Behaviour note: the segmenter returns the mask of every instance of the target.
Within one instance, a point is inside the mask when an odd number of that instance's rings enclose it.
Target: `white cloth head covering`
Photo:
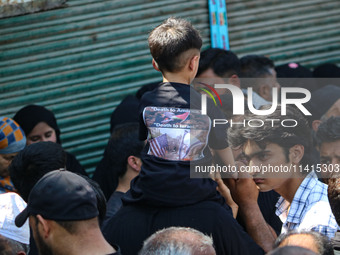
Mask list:
[[[5,237],[25,244],[29,244],[30,234],[28,221],[20,228],[16,227],[15,223],[15,219],[18,214],[26,208],[26,203],[17,193],[9,192],[4,194],[0,194],[0,234]]]

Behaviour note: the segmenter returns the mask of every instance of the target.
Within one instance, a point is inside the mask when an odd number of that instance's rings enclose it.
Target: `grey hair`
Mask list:
[[[288,237],[295,235],[310,235],[313,239],[320,255],[334,255],[333,247],[331,242],[328,238],[328,237],[320,233],[315,231],[301,230],[292,230],[288,232],[283,234],[282,234],[277,238],[275,242],[274,247],[275,248],[279,247]]]
[[[27,244],[22,243],[18,241],[8,238],[4,236],[0,235],[1,239],[6,243],[7,243],[8,247],[10,248],[10,252],[14,253],[12,254],[17,254],[19,252],[24,251],[27,255],[29,251],[29,245]]]
[[[191,228],[179,227],[171,227],[157,231],[152,235],[144,241],[143,247],[139,253],[139,255],[202,255],[214,255],[216,254],[215,250],[213,246],[213,242],[212,238],[196,230]]]

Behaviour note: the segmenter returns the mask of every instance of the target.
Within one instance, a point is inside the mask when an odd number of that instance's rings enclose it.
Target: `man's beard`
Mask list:
[[[39,231],[36,231],[36,236],[35,241],[39,254],[40,255],[53,255],[52,249],[43,241],[43,239],[40,235]]]

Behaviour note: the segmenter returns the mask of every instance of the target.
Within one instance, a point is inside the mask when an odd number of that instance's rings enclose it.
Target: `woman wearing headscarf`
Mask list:
[[[38,142],[44,141],[48,141],[55,142],[61,144],[60,137],[60,130],[57,123],[54,113],[42,106],[36,105],[27,105],[18,111],[13,118],[20,126],[26,134],[27,145]],[[84,169],[80,164],[74,155],[66,152],[66,169],[80,174],[87,175]]]

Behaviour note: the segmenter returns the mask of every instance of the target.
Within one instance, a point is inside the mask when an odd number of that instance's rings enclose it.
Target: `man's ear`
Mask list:
[[[198,55],[194,55],[190,60],[189,65],[189,69],[192,71],[196,71],[196,73],[198,68],[199,62],[200,57]]]
[[[299,144],[295,145],[289,149],[289,156],[292,163],[298,165],[303,157],[304,155],[304,146]]]
[[[153,58],[152,60],[152,64],[155,70],[160,72],[160,70],[157,63]]]
[[[228,80],[229,84],[231,84],[240,88],[241,86],[240,80],[238,76],[239,75],[233,74],[234,75],[230,76]]]
[[[129,156],[127,161],[130,167],[137,172],[140,172],[141,168],[142,162],[140,158],[132,155]]]
[[[49,222],[47,221],[49,220],[45,220],[42,216],[38,214],[37,216],[36,214],[36,218],[41,225],[42,235],[45,238],[47,238],[50,234],[51,227]],[[39,224],[38,227],[39,228]],[[37,230],[39,231],[39,229]]]
[[[321,123],[321,120],[314,120],[312,123],[312,128],[316,133],[318,129],[318,128]]]

